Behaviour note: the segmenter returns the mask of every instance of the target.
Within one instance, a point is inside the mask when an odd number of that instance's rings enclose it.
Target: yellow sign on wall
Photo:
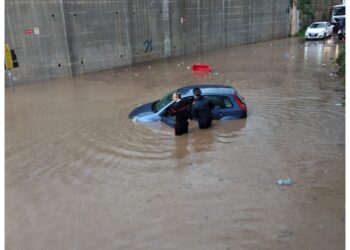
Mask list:
[[[13,68],[13,62],[11,53],[10,48],[11,47],[7,44],[5,44],[5,68],[8,69],[8,70]]]

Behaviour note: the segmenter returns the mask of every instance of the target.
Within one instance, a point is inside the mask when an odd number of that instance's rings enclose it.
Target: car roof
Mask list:
[[[345,7],[347,5],[343,4],[338,4],[340,5],[334,5],[333,8],[340,7]]]
[[[180,92],[182,96],[192,96],[193,94],[193,89],[196,88],[196,87],[201,89],[203,95],[213,94],[224,95],[231,94],[231,95],[235,93],[235,89],[231,86],[227,85],[209,84],[193,84],[195,85],[190,85],[182,87],[177,90],[178,91]]]
[[[330,22],[322,21],[324,22],[314,22],[311,24],[325,24]]]

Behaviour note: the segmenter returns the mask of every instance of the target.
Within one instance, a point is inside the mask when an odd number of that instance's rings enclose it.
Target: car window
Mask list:
[[[169,104],[172,100],[172,94],[175,92],[170,92],[158,101],[155,103],[154,108],[156,112],[157,112]]]
[[[337,7],[333,8],[333,15],[345,15],[345,6],[340,6],[342,7]]]
[[[323,23],[314,23],[310,25],[310,28],[324,28],[325,26],[325,24]]]
[[[224,96],[226,97],[222,97],[224,98],[225,108],[232,108],[233,106],[232,102],[231,101],[228,97]]]
[[[208,97],[213,104],[214,105],[214,109],[216,109],[231,108],[233,106],[231,101],[230,100],[227,96],[208,96]]]

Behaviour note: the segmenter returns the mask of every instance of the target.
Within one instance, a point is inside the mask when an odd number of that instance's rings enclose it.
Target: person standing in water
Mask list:
[[[190,103],[187,102],[182,99],[181,100],[181,95],[179,92],[175,92],[172,96],[172,100],[175,102],[169,107],[168,112],[168,114],[173,115],[175,115],[176,119],[175,128],[175,135],[178,136],[188,132],[188,125],[189,125],[188,121],[190,114]]]
[[[191,114],[192,118],[196,120],[198,123],[200,129],[205,129],[211,127],[212,120],[212,116],[211,111],[212,110],[214,106],[212,102],[206,97],[202,96],[202,94],[201,89],[197,87],[193,89],[194,101],[191,108]]]

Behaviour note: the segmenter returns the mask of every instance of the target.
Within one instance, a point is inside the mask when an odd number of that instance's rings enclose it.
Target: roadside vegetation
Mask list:
[[[340,45],[339,55],[338,56],[336,60],[336,61],[339,65],[340,67],[337,73],[340,76],[344,77],[345,75],[345,44],[341,44],[343,45]]]
[[[306,33],[307,26],[305,26],[304,28],[303,26],[303,30],[302,28],[298,33],[293,36],[295,37],[304,37],[305,35],[305,31]]]
[[[300,11],[301,25],[301,31],[305,31],[309,24],[310,25],[314,20],[315,16],[313,7],[311,3],[311,0],[299,0],[297,4],[299,5],[297,6]]]
[[[300,31],[296,34],[292,36],[296,37],[304,37],[306,29],[314,20],[314,10],[310,0],[298,0],[296,3],[295,0],[290,0],[291,7],[293,4],[297,3],[297,7],[300,12]]]

